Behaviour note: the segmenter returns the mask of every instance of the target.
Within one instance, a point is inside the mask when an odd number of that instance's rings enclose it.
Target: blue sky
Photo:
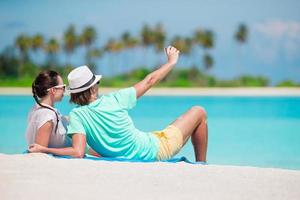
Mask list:
[[[267,76],[275,83],[289,78],[300,83],[300,1],[293,0],[281,1],[275,0],[271,1],[263,0],[244,1],[232,0],[221,1],[213,0],[209,1],[195,0],[178,1],[174,0],[154,0],[150,1],[134,0],[123,0],[97,1],[93,0],[81,1],[60,1],[56,0],[50,1],[26,0],[28,1],[2,0],[0,4],[0,49],[12,44],[16,36],[20,33],[34,34],[41,33],[47,37],[55,37],[60,40],[68,24],[75,24],[79,32],[85,25],[92,25],[96,28],[99,35],[97,42],[101,44],[111,37],[119,37],[125,30],[129,31],[136,36],[144,23],[152,25],[160,22],[164,25],[169,38],[178,35],[186,36],[191,34],[198,28],[212,29],[216,35],[216,46],[211,52],[215,59],[215,65],[211,73],[221,78],[231,78],[241,73]],[[233,41],[233,34],[240,22],[249,26],[250,36],[248,43],[241,48]],[[237,65],[243,66],[237,70]]]

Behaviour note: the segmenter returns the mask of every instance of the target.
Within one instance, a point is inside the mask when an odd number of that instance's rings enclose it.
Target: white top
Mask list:
[[[26,134],[25,134],[28,145],[35,143],[35,139],[38,129],[48,121],[52,121],[53,125],[52,133],[51,134],[49,140],[48,147],[53,148],[59,148],[69,146],[71,146],[71,140],[66,134],[66,128],[65,128],[63,123],[67,122],[66,121],[58,111],[58,110],[52,107],[47,105],[49,107],[55,110],[58,116],[59,120],[57,130],[55,133],[55,129],[57,122],[56,116],[55,114],[52,110],[45,108],[42,107],[37,104],[35,104],[32,109],[28,115],[28,125],[26,130]]]

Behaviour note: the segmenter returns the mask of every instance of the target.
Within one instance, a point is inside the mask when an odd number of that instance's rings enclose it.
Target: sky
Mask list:
[[[74,0],[56,0],[48,1],[28,0],[24,1],[8,0],[0,0],[0,50],[9,45],[13,44],[17,34],[24,33],[31,35],[41,33],[47,38],[54,37],[61,39],[64,31],[70,24],[74,24],[79,32],[85,25],[92,25],[96,28],[98,35],[97,44],[102,44],[110,37],[119,37],[124,31],[128,31],[134,35],[138,35],[139,31],[144,24],[154,25],[162,22],[170,39],[176,35],[189,36],[198,28],[210,29],[215,32],[216,44],[211,53],[215,59],[215,64],[210,73],[220,78],[229,79],[242,74],[260,75],[268,77],[273,84],[288,79],[300,82],[300,1],[292,0],[279,1],[261,0],[244,1],[232,0],[221,1],[213,0],[188,0],[184,1],[172,0],[154,0],[150,1],[142,0],[88,0],[84,1]],[[249,40],[245,45],[239,46],[233,39],[233,35],[240,23],[246,24],[250,30]]]

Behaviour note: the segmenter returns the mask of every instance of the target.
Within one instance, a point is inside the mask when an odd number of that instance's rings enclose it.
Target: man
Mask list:
[[[164,130],[147,133],[141,131],[134,126],[133,122],[128,113],[128,110],[134,107],[137,100],[149,90],[153,86],[161,80],[168,74],[178,61],[179,51],[175,48],[171,46],[165,49],[167,57],[167,62],[158,69],[149,74],[141,81],[136,84],[132,87],[123,89],[98,98],[98,85],[102,76],[93,74],[87,66],[82,66],[75,69],[68,74],[69,87],[68,89],[71,95],[70,102],[80,105],[73,109],[70,114],[70,123],[68,127],[68,134],[72,136],[73,147],[56,149],[43,147],[36,144],[30,146],[29,151],[50,153],[58,155],[68,155],[81,158],[84,157],[84,151],[86,143],[99,154],[105,157],[114,157],[141,160],[163,160],[168,159],[177,153],[188,140],[191,137],[194,148],[195,156],[196,161],[206,162],[207,145],[208,135],[205,110],[199,106],[194,106],[168,126]]]

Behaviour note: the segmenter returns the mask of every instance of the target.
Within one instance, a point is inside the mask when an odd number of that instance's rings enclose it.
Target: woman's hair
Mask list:
[[[58,85],[58,78],[59,74],[57,72],[50,70],[48,71],[44,71],[40,72],[33,82],[32,85],[32,90],[33,96],[37,104],[44,108],[51,110],[55,113],[57,122],[56,125],[55,129],[55,133],[56,133],[58,126],[58,124],[59,120],[58,115],[55,110],[49,107],[42,105],[39,100],[40,99],[44,97],[48,94],[48,89],[57,85]]]
[[[92,87],[82,92],[78,93],[71,93],[70,96],[70,102],[73,103],[83,106],[83,105],[87,105],[91,102],[90,101],[92,95],[92,91],[94,87]]]

